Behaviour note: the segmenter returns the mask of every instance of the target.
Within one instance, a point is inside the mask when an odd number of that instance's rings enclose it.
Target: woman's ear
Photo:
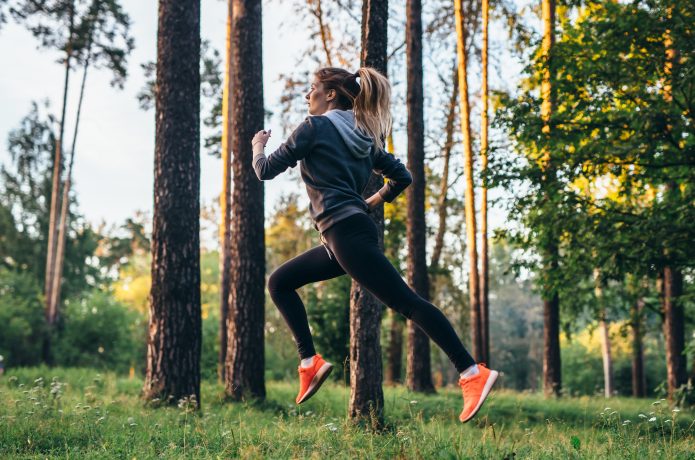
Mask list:
[[[327,95],[326,102],[330,102],[336,98],[336,90],[332,89],[331,89],[325,94]]]

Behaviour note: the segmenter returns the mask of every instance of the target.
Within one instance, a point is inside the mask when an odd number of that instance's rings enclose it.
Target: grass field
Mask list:
[[[142,380],[86,369],[61,369],[32,368],[14,370],[0,377],[0,457],[7,458],[240,458],[431,458],[438,459],[461,458],[695,458],[695,413],[668,406],[667,401],[593,397],[547,400],[539,395],[496,390],[472,422],[462,426],[457,419],[462,399],[457,389],[442,389],[435,395],[426,396],[409,392],[403,388],[385,388],[386,429],[378,433],[350,424],[346,418],[349,389],[337,383],[327,383],[318,394],[300,408],[294,404],[295,382],[268,382],[266,402],[229,403],[224,401],[222,387],[215,382],[204,382],[202,389],[202,408],[199,412],[183,401],[177,407],[149,408],[139,398]]]

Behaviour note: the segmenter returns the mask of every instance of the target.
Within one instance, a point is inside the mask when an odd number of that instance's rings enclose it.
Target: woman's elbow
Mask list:
[[[256,176],[260,181],[264,181],[272,179],[272,177],[267,170],[257,169],[255,169]]]
[[[407,173],[404,177],[402,182],[403,182],[406,187],[412,184],[413,180],[412,175],[408,170]]]

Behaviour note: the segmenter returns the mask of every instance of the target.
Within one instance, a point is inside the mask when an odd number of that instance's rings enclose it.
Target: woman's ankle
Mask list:
[[[313,360],[315,355],[312,355],[312,356],[301,360],[300,366],[304,368],[312,367],[310,366],[313,364]]]

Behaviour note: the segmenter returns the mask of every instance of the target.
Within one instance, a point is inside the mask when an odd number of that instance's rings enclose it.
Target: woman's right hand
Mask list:
[[[366,202],[370,210],[373,210],[381,204],[385,202],[379,193],[378,192],[366,199]]]
[[[262,130],[256,133],[252,140],[252,148],[255,154],[257,151],[262,152],[268,140],[271,135],[271,130],[269,129],[268,131]],[[257,145],[261,145],[263,147],[257,147]]]

